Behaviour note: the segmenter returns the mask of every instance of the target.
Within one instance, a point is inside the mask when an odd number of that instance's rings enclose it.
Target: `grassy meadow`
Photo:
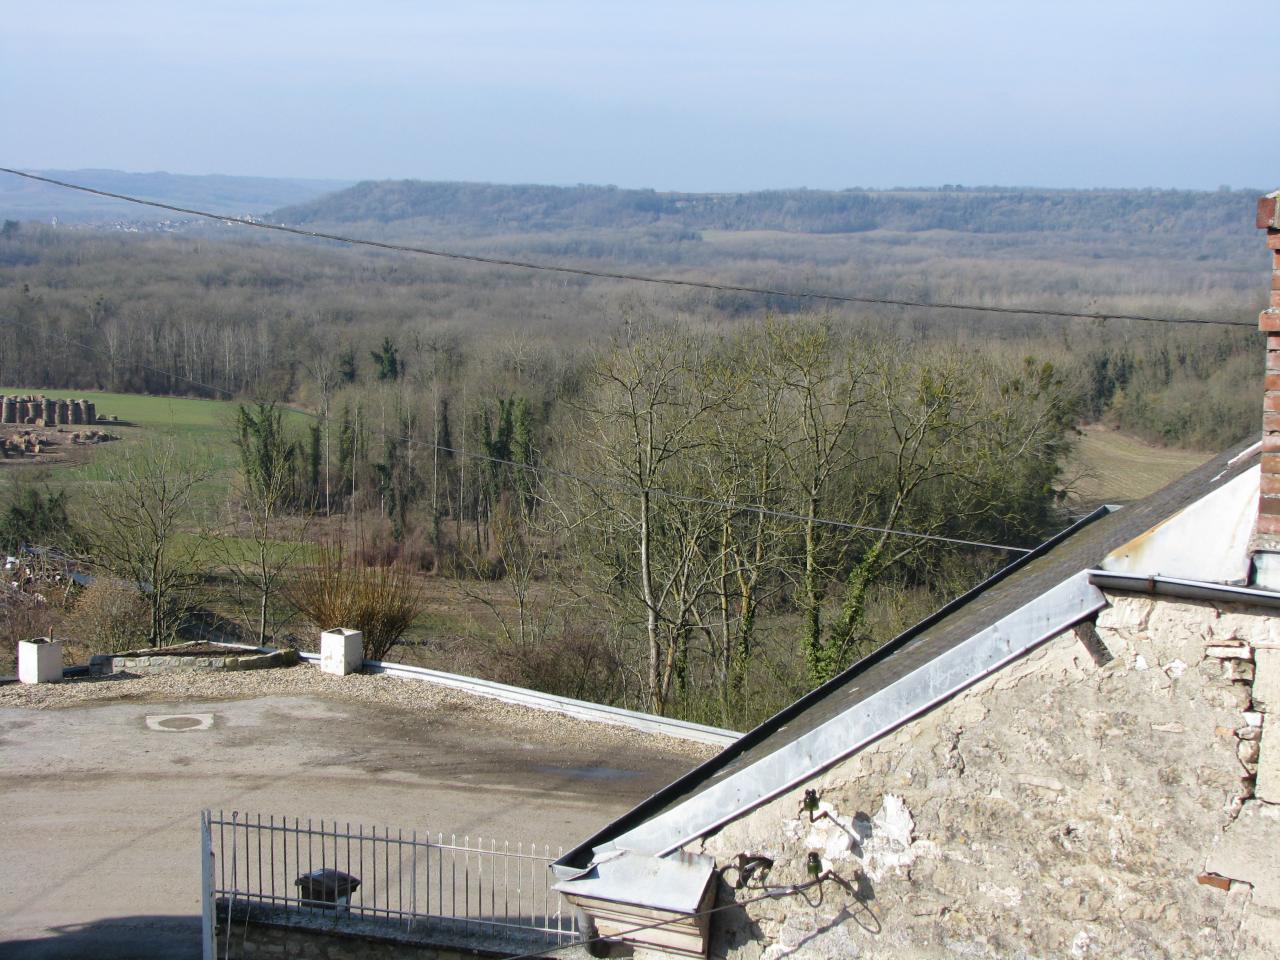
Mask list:
[[[1084,426],[1066,469],[1068,476],[1074,476],[1073,499],[1086,506],[1108,503],[1127,503],[1143,498],[1207,461],[1213,454],[1199,451],[1157,446],[1100,424]]]
[[[94,401],[100,421],[98,428],[119,437],[121,441],[79,448],[75,463],[51,464],[45,468],[50,483],[67,488],[73,497],[77,486],[103,482],[111,462],[127,452],[154,442],[173,444],[180,456],[210,478],[200,487],[202,511],[217,513],[224,505],[237,465],[237,454],[233,440],[233,419],[238,403],[227,401],[75,390],[62,390],[16,386],[0,386],[0,395],[41,395],[53,398],[84,398]],[[0,468],[0,484],[8,485],[17,474]],[[299,423],[303,423],[303,414],[291,415]],[[14,463],[26,472],[28,465]]]

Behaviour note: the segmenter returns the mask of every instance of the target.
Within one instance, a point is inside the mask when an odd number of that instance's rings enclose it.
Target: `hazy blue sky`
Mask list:
[[[254,2],[110,0],[0,4],[0,161],[33,168],[111,167],[137,171],[612,184],[688,190],[962,184],[1090,186],[1274,187],[1280,185],[1280,123],[1275,116],[1274,0],[1003,0],[796,2],[438,2],[401,0]]]

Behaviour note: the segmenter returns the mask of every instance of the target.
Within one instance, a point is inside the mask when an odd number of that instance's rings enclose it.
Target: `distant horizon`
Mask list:
[[[270,180],[309,183],[344,183],[351,187],[361,183],[406,182],[508,186],[514,187],[595,188],[682,194],[740,194],[800,191],[823,192],[876,192],[1015,191],[1108,192],[1259,192],[1268,193],[1277,188],[1224,184],[1212,188],[1156,185],[1138,186],[1071,186],[1017,183],[933,184],[922,183],[887,186],[852,185],[841,187],[802,185],[768,186],[740,189],[684,189],[597,182],[566,182],[423,177],[419,176],[357,177],[317,177],[280,174],[210,172],[193,173],[162,169],[139,170],[94,166],[49,168],[14,167],[47,176],[104,173],[132,176],[166,176],[200,178],[220,177],[250,180]]]

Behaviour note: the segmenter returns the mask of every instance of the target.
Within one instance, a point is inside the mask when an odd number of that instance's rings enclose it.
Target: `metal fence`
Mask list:
[[[229,905],[262,904],[334,919],[344,916],[401,923],[408,929],[425,926],[557,944],[578,939],[573,911],[551,887],[550,865],[562,852],[536,843],[514,843],[395,829],[279,816],[205,811],[202,815],[202,836],[206,845],[206,905],[223,898]],[[345,897],[342,879],[323,892],[318,876],[333,882],[335,875],[323,871],[338,871],[360,881]]]

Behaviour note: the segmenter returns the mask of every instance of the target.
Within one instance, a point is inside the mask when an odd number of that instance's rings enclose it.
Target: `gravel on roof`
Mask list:
[[[426,682],[383,675],[353,674],[341,677],[323,673],[316,667],[305,663],[286,668],[212,673],[182,673],[142,676],[116,674],[103,677],[68,678],[56,683],[26,685],[13,683],[0,686],[0,707],[44,710],[95,706],[122,702],[165,703],[251,699],[272,696],[311,697],[430,714],[446,711],[451,720],[501,727],[517,736],[545,741],[590,740],[598,744],[637,748],[703,760],[718,752],[718,747],[600,722],[594,722],[480,696]]]

